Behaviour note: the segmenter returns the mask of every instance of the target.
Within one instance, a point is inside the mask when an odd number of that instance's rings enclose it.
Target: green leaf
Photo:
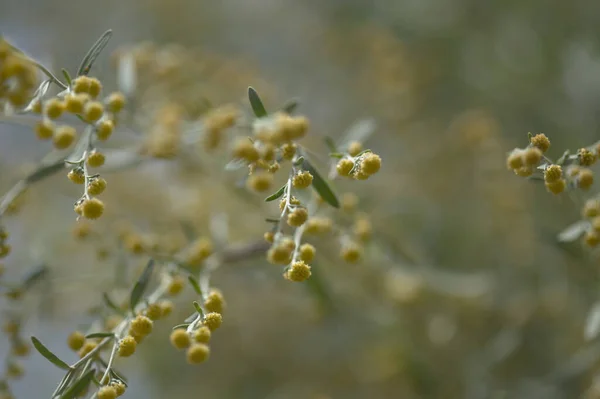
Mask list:
[[[570,155],[570,151],[567,149],[562,155],[556,162],[556,164],[562,166],[565,162],[569,156]]]
[[[103,338],[114,337],[115,335],[114,333],[110,332],[99,332],[95,333],[91,333],[86,335],[85,338],[90,338],[88,339],[95,338]]]
[[[85,392],[94,377],[96,370],[92,368],[84,374],[77,380],[71,386],[59,399],[74,399],[80,396],[81,393]]]
[[[200,287],[199,283],[195,277],[193,276],[189,276],[188,279],[193,288],[198,295],[202,296],[202,291]]]
[[[325,136],[324,139],[325,143],[331,153],[336,153],[338,152],[337,147],[334,141],[331,137],[327,136]]]
[[[72,85],[72,79],[69,73],[66,69],[62,68],[62,70],[63,76],[64,76],[68,86],[71,87]]]
[[[336,208],[339,208],[339,202],[336,196],[331,188],[327,182],[320,174],[316,169],[309,161],[305,159],[302,166],[303,169],[309,171],[313,177],[312,185],[313,187],[325,202]]]
[[[333,152],[329,153],[329,155],[332,159],[333,158],[342,159],[344,156],[344,154],[337,152]]]
[[[133,312],[137,304],[138,304],[144,293],[150,280],[154,266],[154,260],[150,259],[138,281],[136,283],[131,293],[130,300],[130,307]]]
[[[269,223],[279,223],[280,221],[280,219],[272,218],[266,218],[265,221]]]
[[[261,118],[267,116],[267,112],[258,94],[254,88],[250,87],[248,89],[248,95],[250,104],[254,113],[257,118]]]
[[[265,199],[265,202],[270,202],[275,200],[279,198],[284,195],[287,185],[287,183],[286,183],[276,192]]]
[[[84,75],[88,75],[95,61],[99,55],[105,47],[110,39],[112,35],[112,30],[109,29],[101,35],[101,36],[92,46],[88,51],[84,57],[79,67],[77,72],[77,76]]]
[[[292,114],[298,106],[299,104],[297,100],[295,99],[290,99],[292,100],[288,100],[282,107],[282,111],[288,114]]]
[[[571,242],[577,240],[581,236],[589,229],[590,225],[589,221],[579,221],[572,224],[566,228],[559,234],[557,238],[559,242]]]
[[[58,367],[65,370],[70,370],[71,368],[69,365],[60,359],[45,346],[35,337],[32,335],[31,340],[34,346],[39,353],[52,363]]]
[[[28,289],[47,275],[49,271],[46,265],[41,265],[30,272],[24,279],[22,284],[24,289]]]
[[[66,163],[73,164],[78,164],[82,163],[85,159],[85,153],[90,149],[92,136],[93,132],[93,127],[90,125],[88,125],[79,139],[73,150],[69,156],[65,160]]]
[[[204,313],[201,307],[197,301],[193,301],[193,305],[196,310],[200,316],[204,317]]]
[[[186,328],[191,324],[189,323],[184,323],[176,325],[172,328],[174,330],[179,329]]]
[[[123,314],[123,310],[113,302],[107,293],[103,293],[103,299],[106,305],[112,310],[120,314]]]

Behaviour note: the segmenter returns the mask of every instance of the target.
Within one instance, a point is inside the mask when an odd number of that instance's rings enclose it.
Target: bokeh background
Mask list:
[[[114,30],[113,38],[94,70],[108,88],[116,88],[115,59],[134,48],[146,56],[137,112],[111,146],[118,148],[136,140],[136,132],[152,128],[154,111],[163,103],[182,103],[190,113],[206,99],[217,104],[243,101],[248,84],[254,86],[273,108],[292,97],[300,99],[299,111],[311,118],[312,134],[306,145],[325,155],[324,135],[339,138],[357,119],[374,118],[378,128],[366,144],[384,158],[381,173],[365,182],[339,182],[335,189],[358,194],[361,208],[371,216],[375,233],[361,264],[345,265],[328,243],[317,243],[321,296],[308,286],[290,284],[260,256],[217,270],[212,282],[224,291],[228,304],[225,323],[213,341],[210,362],[193,368],[167,342],[170,328],[190,313],[191,289],[179,301],[180,307],[131,359],[118,364],[131,381],[126,398],[552,398],[599,397],[600,342],[583,334],[598,296],[598,258],[577,243],[558,244],[555,235],[578,218],[584,197],[579,194],[552,196],[541,185],[521,179],[505,168],[505,153],[527,143],[527,132],[545,132],[552,141],[550,157],[597,141],[600,100],[600,2],[591,0],[557,1],[402,0],[342,1],[239,0],[205,1],[170,0],[118,1],[0,0],[0,32],[16,45],[56,71],[63,67],[74,69],[91,44],[107,27]],[[31,188],[21,213],[6,220],[15,250],[7,262],[6,280],[18,279],[41,262],[49,266],[48,280],[25,303],[27,333],[36,335],[65,358],[73,360],[65,345],[66,334],[91,320],[85,310],[100,303],[101,292],[115,287],[113,258],[99,262],[94,252],[114,244],[109,238],[115,221],[128,221],[144,234],[169,230],[183,214],[204,232],[215,212],[228,213],[232,240],[242,242],[260,239],[273,208],[235,190],[235,179],[222,172],[218,157],[200,156],[143,166],[108,175],[107,221],[99,223],[100,243],[79,243],[70,234],[75,222],[71,207],[79,194],[61,174]],[[0,123],[0,188],[5,191],[50,149],[36,140],[28,123]],[[26,362],[26,377],[12,385],[18,398],[48,397],[62,374],[35,353]]]

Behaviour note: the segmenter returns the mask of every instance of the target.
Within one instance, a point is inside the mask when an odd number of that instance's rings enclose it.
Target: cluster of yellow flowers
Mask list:
[[[365,180],[379,171],[381,166],[381,159],[378,155],[363,149],[362,143],[353,140],[348,146],[347,151],[339,161],[336,166],[337,173],[341,176],[348,177],[358,180]]]
[[[31,98],[37,85],[38,77],[36,66],[26,57],[21,52],[14,48],[4,39],[0,36],[0,109],[4,108],[4,105],[8,104],[14,108],[20,108],[26,105]]]
[[[593,185],[594,179],[593,171],[589,169],[598,159],[600,148],[596,146],[592,148],[582,148],[572,155],[567,150],[559,160],[552,162],[545,154],[550,146],[550,141],[546,135],[538,134],[534,136],[530,135],[530,143],[525,149],[516,148],[507,156],[507,167],[520,176],[535,179],[543,179],[547,190],[554,194],[560,194],[569,188],[587,190]]]

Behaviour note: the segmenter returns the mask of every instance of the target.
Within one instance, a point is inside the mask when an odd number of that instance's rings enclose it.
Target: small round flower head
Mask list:
[[[135,338],[130,335],[128,335],[119,341],[118,354],[119,356],[124,357],[128,357],[134,354],[137,346],[137,342]]]
[[[339,160],[336,166],[336,170],[339,175],[342,176],[350,176],[351,171],[354,167],[354,161],[350,159],[346,158]]]
[[[593,248],[594,247],[598,246],[599,243],[600,245],[600,236],[597,232],[593,231],[589,231],[587,232],[586,232],[583,238],[584,243],[588,246]]]
[[[168,317],[172,312],[174,307],[173,302],[172,302],[168,300],[164,300],[160,302],[159,302],[162,312],[162,318]]]
[[[288,160],[292,160],[297,151],[297,147],[295,144],[291,143],[287,143],[281,146],[281,155],[283,159]]]
[[[201,363],[205,361],[209,358],[210,352],[210,348],[206,344],[200,343],[194,343],[189,347],[187,351],[186,356],[188,363],[193,364],[197,364]]]
[[[94,150],[88,155],[87,162],[88,166],[95,168],[104,165],[105,161],[106,158],[104,154],[100,152]]]
[[[263,160],[269,162],[275,160],[276,149],[274,145],[269,143],[265,143],[267,144],[264,144],[262,148],[261,147],[260,155]]]
[[[108,110],[113,113],[118,113],[124,108],[125,104],[125,97],[122,93],[118,92],[113,92],[106,100],[106,105]]]
[[[362,248],[355,243],[350,243],[343,246],[340,254],[342,258],[347,262],[352,263],[359,261],[362,256]]]
[[[594,181],[593,172],[589,169],[582,169],[578,175],[577,178],[577,186],[583,190],[587,190],[592,186]]]
[[[97,343],[95,341],[91,340],[86,340],[81,348],[78,353],[79,357],[82,358],[88,354],[97,347]]]
[[[203,324],[207,327],[212,331],[216,330],[217,329],[221,326],[222,322],[222,315],[219,313],[213,312],[209,312],[211,313],[207,313],[204,317]]]
[[[296,205],[294,206],[300,205],[300,199],[299,201],[296,197],[292,196],[289,201],[290,206],[291,205]],[[282,212],[286,205],[286,199],[285,197],[280,201],[279,206],[279,208]]]
[[[85,175],[83,169],[79,168],[75,168],[69,172],[67,176],[70,181],[76,184],[84,184],[85,182]]]
[[[248,162],[252,163],[257,161],[260,157],[259,153],[251,141],[247,138],[238,138],[233,147],[232,152],[233,157],[237,159],[242,159]]]
[[[549,149],[550,145],[550,141],[546,135],[541,133],[532,137],[530,141],[531,145],[540,149],[544,153]]]
[[[369,240],[372,234],[372,228],[370,220],[366,217],[361,217],[355,221],[353,228],[353,233],[360,241],[364,242]]]
[[[181,350],[187,348],[191,345],[191,340],[190,336],[187,331],[183,328],[179,328],[172,331],[170,335],[170,341],[172,345],[177,349]]]
[[[74,79],[72,83],[73,91],[76,93],[88,93],[90,85],[90,78],[84,75],[81,75]]]
[[[580,165],[585,166],[590,166],[594,164],[596,162],[597,158],[595,153],[585,148],[580,148],[582,149],[579,149],[577,154],[578,156],[578,160]]]
[[[314,258],[316,251],[315,247],[309,243],[305,243],[300,246],[299,251],[299,258],[303,261],[307,263],[311,262]]]
[[[264,239],[267,243],[271,243],[271,245],[274,241],[274,233],[272,232],[265,232],[263,236]]]
[[[204,302],[204,306],[207,312],[212,312],[221,313],[222,315],[225,306],[225,302],[224,298],[222,294],[219,290],[213,289],[209,294]]]
[[[294,176],[292,182],[293,187],[300,189],[303,189],[308,187],[312,184],[313,178],[312,174],[310,172],[306,171],[302,171]]]
[[[375,174],[380,170],[381,166],[381,159],[378,154],[370,153],[366,153],[362,158],[360,162],[360,171],[365,174],[369,176]]]
[[[149,319],[154,321],[158,320],[162,318],[163,314],[161,306],[157,303],[153,303],[148,305],[148,306],[145,310],[145,314]]]
[[[211,331],[208,327],[204,326],[199,327],[194,333],[194,340],[195,342],[207,344],[210,340],[211,336]]]
[[[89,97],[87,94],[68,94],[65,98],[64,102],[65,104],[66,111],[75,114],[79,114],[83,112],[85,103],[88,101]]]
[[[273,183],[273,175],[265,171],[261,171],[254,173],[248,177],[246,184],[249,189],[256,192],[262,192],[266,191],[270,189]]]
[[[104,203],[96,198],[91,198],[83,201],[81,205],[82,211],[82,216],[88,219],[92,220],[97,219],[103,215],[104,209]]]
[[[533,168],[529,166],[524,166],[514,170],[514,173],[519,176],[522,177],[528,177],[532,175],[533,173]]]
[[[331,231],[333,224],[332,220],[326,217],[312,217],[306,222],[305,229],[305,233],[310,234],[325,234]]]
[[[270,248],[267,253],[267,259],[270,263],[278,265],[285,265],[289,263],[291,259],[291,256],[293,249],[291,250],[287,247],[278,243]]]
[[[101,141],[105,141],[111,136],[114,129],[114,124],[112,120],[107,119],[103,119],[97,123],[96,126],[96,137]]]
[[[85,337],[83,333],[79,331],[74,331],[68,336],[67,343],[69,348],[74,351],[79,351],[83,346],[85,342]]]
[[[131,322],[129,329],[129,333],[132,335],[148,336],[152,332],[153,328],[153,323],[151,319],[147,317],[142,315],[137,315]]]
[[[57,98],[51,98],[44,103],[44,107],[43,109],[44,115],[48,118],[53,120],[58,118],[62,115],[65,110],[65,106],[64,102]]]
[[[15,356],[21,357],[25,357],[26,356],[30,353],[31,349],[30,345],[26,342],[20,339],[19,339],[12,343],[13,344],[11,348],[11,354]]]
[[[526,149],[523,153],[523,159],[525,164],[529,166],[537,166],[541,160],[543,155],[542,151],[539,148],[535,147],[531,147]]]
[[[298,207],[300,208],[295,208],[292,212],[288,214],[287,221],[288,225],[294,227],[299,227],[303,225],[306,221],[308,218],[308,212],[306,208],[304,208]]]
[[[76,132],[75,128],[71,126],[64,125],[59,127],[54,131],[53,138],[53,144],[56,149],[65,149],[71,146],[75,140],[76,136]]]
[[[87,122],[95,122],[99,120],[103,116],[104,112],[104,108],[101,102],[91,101],[86,103],[84,107],[83,116]]]
[[[90,78],[89,79],[89,83],[88,94],[93,98],[94,98],[98,97],[102,89],[102,85],[100,81],[96,78],[92,77]]]
[[[308,279],[311,275],[311,267],[303,261],[297,261],[292,264],[290,268],[286,271],[285,276],[288,280],[296,282],[302,282]]]
[[[186,263],[187,263],[193,266],[198,266],[210,256],[213,252],[213,245],[211,240],[205,237],[201,237],[194,241],[190,246],[186,255]]]
[[[598,216],[600,216],[600,200],[593,198],[595,199],[590,199],[586,201],[582,210],[582,216],[586,218],[590,218]]]
[[[545,185],[548,191],[556,195],[562,193],[566,188],[566,180],[564,179],[560,179],[552,182],[545,182]]]
[[[125,392],[126,391],[126,387],[125,384],[119,381],[115,382],[112,382],[110,385],[115,389],[117,396],[118,397],[122,396]]]
[[[280,164],[276,161],[272,161],[274,162],[269,165],[267,170],[271,173],[273,174],[277,172],[280,168]]]
[[[117,393],[114,387],[110,386],[103,386],[97,391],[96,396],[97,399],[116,399],[117,395]]]
[[[106,180],[100,177],[96,177],[98,178],[94,178],[89,182],[88,187],[88,192],[90,195],[95,196],[102,194],[105,190],[107,185]]]
[[[348,144],[348,154],[354,157],[358,155],[363,149],[363,145],[359,142],[357,141],[353,141]]]
[[[55,126],[50,120],[41,120],[36,123],[35,128],[36,135],[38,139],[43,140],[48,140],[53,138]]]
[[[172,296],[175,296],[181,293],[185,287],[186,281],[182,276],[176,275],[177,276],[173,276],[171,280],[167,289],[168,294]]]
[[[561,179],[562,177],[562,169],[560,165],[549,165],[544,171],[544,179],[546,183],[552,183],[557,181]]]
[[[7,364],[5,373],[7,377],[14,379],[18,379],[22,377],[24,373],[24,369],[20,364],[15,361],[11,361]]]

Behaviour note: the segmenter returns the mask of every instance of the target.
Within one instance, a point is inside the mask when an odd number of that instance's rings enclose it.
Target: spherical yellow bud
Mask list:
[[[239,138],[234,144],[232,151],[232,154],[234,158],[246,160],[246,161],[251,163],[255,162],[260,158],[258,150],[254,146],[252,142],[247,138]]]
[[[30,353],[31,349],[30,345],[26,342],[19,339],[15,340],[11,348],[11,354],[15,356],[21,357],[25,357],[26,356]]]
[[[167,290],[168,294],[174,296],[180,294],[184,288],[186,283],[186,281],[182,276],[176,275],[177,276],[173,276],[170,282]]]
[[[163,315],[161,306],[157,303],[151,303],[153,304],[149,304],[144,313],[149,319],[155,321],[161,319]]]
[[[96,198],[91,198],[83,201],[81,205],[82,209],[82,216],[88,219],[93,219],[91,220],[97,219],[103,215],[104,209],[104,203]]]
[[[95,341],[91,340],[86,340],[81,348],[78,353],[79,357],[82,358],[84,357],[92,351],[97,348],[97,344]]]
[[[336,170],[339,175],[342,176],[350,176],[351,171],[354,167],[354,161],[350,159],[345,158],[339,160],[336,166]]]
[[[49,120],[41,120],[36,123],[35,127],[35,131],[38,139],[43,140],[48,140],[52,138],[54,134],[55,125]]]
[[[100,152],[94,150],[88,155],[87,162],[88,166],[93,167],[93,168],[102,166],[105,162],[105,155]]]
[[[73,236],[77,239],[84,239],[88,237],[91,233],[92,231],[90,224],[83,221],[78,221],[75,225],[72,232],[73,232]]]
[[[213,253],[213,245],[211,240],[207,238],[203,237],[194,241],[190,246],[187,253],[186,259],[186,263],[193,266],[198,266],[205,260]]]
[[[303,261],[307,263],[311,262],[314,258],[316,251],[315,247],[309,243],[305,243],[300,246],[299,251],[299,258]]]
[[[305,233],[310,234],[324,234],[330,232],[332,228],[333,224],[332,220],[328,218],[324,217],[312,217],[306,222],[305,229]]]
[[[11,247],[10,245],[5,243],[1,243],[0,246],[0,259],[3,258],[7,257],[10,253],[11,251]]]
[[[247,187],[252,190],[258,192],[263,192],[268,190],[271,188],[273,181],[273,175],[265,171],[265,172],[261,171],[253,174],[247,178]]]
[[[217,329],[221,326],[222,322],[222,315],[219,313],[214,312],[210,312],[210,313],[205,314],[203,322],[203,324],[207,327],[212,331],[216,330]]]
[[[340,254],[343,260],[350,263],[354,263],[360,260],[362,256],[362,248],[355,243],[350,243],[343,246]]]
[[[135,338],[130,335],[127,335],[127,336],[120,340],[119,343],[118,351],[118,355],[122,357],[128,357],[134,354],[137,346],[137,342]]]
[[[261,158],[265,161],[269,162],[274,160],[275,158],[276,150],[275,146],[269,143],[265,143],[267,144],[264,144],[260,152],[261,154]]]
[[[56,119],[60,117],[63,113],[65,109],[65,105],[64,102],[57,98],[51,98],[44,103],[44,107],[43,111],[46,116],[50,119]]]
[[[272,232],[265,232],[263,236],[263,237],[265,240],[267,242],[272,244],[274,241],[274,233]]]
[[[285,272],[285,277],[291,281],[298,282],[302,282],[308,279],[311,275],[311,267],[303,261],[298,261],[293,263],[289,269]]]
[[[270,263],[275,264],[283,265],[288,264],[291,260],[291,256],[293,249],[291,250],[288,248],[279,244],[276,244],[269,249],[267,253],[267,259]]]
[[[85,182],[85,176],[84,171],[80,168],[76,168],[68,172],[67,176],[70,181],[76,184],[84,184]]]
[[[215,289],[213,289],[209,294],[204,302],[204,306],[207,312],[212,312],[221,313],[222,315],[225,305],[224,297],[221,292]]]
[[[590,218],[598,216],[600,216],[600,200],[598,199],[588,199],[584,205],[582,212],[582,216],[586,218]]]
[[[171,314],[174,307],[173,303],[172,302],[167,300],[164,300],[159,303],[162,311],[162,318],[168,317]]]
[[[349,155],[353,156],[353,157],[358,155],[363,149],[363,145],[359,142],[357,141],[353,141],[348,144],[348,151]]]
[[[306,208],[295,208],[292,212],[288,214],[287,221],[288,225],[294,227],[299,227],[303,225],[306,221],[308,218],[308,212]]]
[[[115,390],[118,398],[119,397],[121,396],[125,393],[126,389],[126,385],[121,382],[112,382],[111,385]]]
[[[118,92],[114,92],[107,98],[106,103],[108,110],[113,113],[118,113],[124,108],[125,104],[125,97],[122,93]]]
[[[100,81],[96,78],[91,77],[93,78],[89,78],[89,83],[88,94],[93,98],[94,98],[98,97],[102,89],[102,85]]]
[[[544,174],[544,179],[546,183],[552,183],[557,181],[561,179],[562,177],[562,169],[560,165],[550,165],[545,169]]]
[[[542,152],[546,152],[549,148],[550,146],[550,142],[547,136],[543,134],[540,133],[532,137],[530,141],[533,146],[539,148]]]
[[[110,386],[103,386],[97,391],[96,396],[97,399],[116,399],[117,395],[117,393],[114,387]]]
[[[129,329],[129,333],[132,335],[148,336],[152,332],[153,328],[153,323],[151,319],[147,317],[142,315],[137,315],[131,322]]]
[[[533,168],[529,166],[525,166],[515,169],[514,172],[515,174],[521,177],[528,177],[532,175],[533,173]]]
[[[590,166],[594,164],[596,162],[597,158],[595,153],[585,148],[580,148],[582,149],[579,149],[577,154],[578,156],[578,160],[580,165],[585,166]]]
[[[172,331],[170,335],[170,341],[173,346],[177,349],[181,350],[186,348],[191,345],[191,340],[190,336],[187,331],[183,328],[179,328]]]
[[[195,343],[189,347],[186,354],[187,359],[188,363],[193,364],[197,364],[201,363],[205,361],[209,358],[210,352],[210,348],[206,345],[202,343]]]
[[[357,219],[353,227],[353,233],[360,241],[364,242],[369,240],[372,234],[372,228],[371,223],[369,219],[365,217],[360,217],[362,218]]]
[[[101,194],[105,191],[106,187],[107,184],[105,179],[98,177],[94,178],[89,182],[88,187],[88,193],[93,196],[96,196]]]
[[[80,350],[83,346],[85,342],[85,337],[83,333],[79,331],[73,331],[68,337],[67,342],[68,346],[71,350],[76,351]]]
[[[594,181],[593,172],[589,169],[582,169],[578,175],[577,178],[577,186],[583,190],[587,190],[592,186]]]
[[[551,182],[546,182],[545,185],[548,191],[556,195],[561,193],[565,190],[566,186],[566,182],[565,179],[561,179]]]
[[[370,176],[376,173],[380,170],[381,166],[381,158],[376,154],[372,153],[368,153],[363,155],[360,163],[360,171],[365,174]]]
[[[312,183],[313,179],[313,177],[311,173],[307,171],[302,171],[294,176],[292,182],[292,184],[295,188],[302,189],[309,187]]]
[[[288,160],[289,160],[293,159],[294,155],[295,155],[297,150],[297,146],[295,144],[291,143],[287,143],[281,146],[281,154],[283,159]]]
[[[86,94],[68,94],[65,98],[64,102],[65,104],[66,111],[75,114],[79,114],[83,112],[85,103],[89,100],[89,96]]]
[[[541,150],[539,148],[535,147],[530,147],[523,152],[523,158],[526,165],[530,166],[534,166],[538,165],[542,158],[543,154]]]
[[[79,76],[72,81],[72,87],[74,92],[77,93],[88,93],[90,85],[90,78],[84,75],[80,76]]]
[[[95,122],[99,120],[103,116],[104,112],[104,108],[101,102],[91,101],[86,103],[84,107],[83,116],[87,122]]]
[[[105,141],[111,136],[114,129],[114,124],[112,120],[106,119],[104,119],[99,121],[96,125],[96,135],[99,141]]]
[[[276,173],[280,168],[280,164],[276,161],[275,161],[269,165],[268,168],[269,173]]]
[[[72,145],[76,137],[76,131],[74,127],[65,125],[59,127],[54,131],[53,140],[53,144],[56,149],[66,149]]]
[[[195,342],[207,344],[210,340],[211,336],[211,331],[208,327],[204,326],[201,327],[195,331],[194,336],[194,340]]]
[[[597,232],[593,231],[589,231],[584,235],[583,240],[586,245],[590,247],[594,247],[598,246],[599,243],[600,245],[600,236]]]

